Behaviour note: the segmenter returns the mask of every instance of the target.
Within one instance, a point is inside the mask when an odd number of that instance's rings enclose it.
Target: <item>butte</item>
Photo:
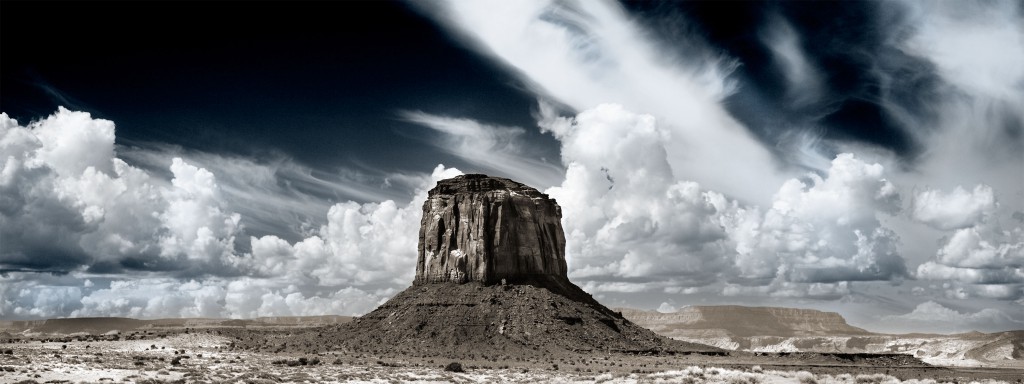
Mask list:
[[[411,286],[371,312],[348,323],[320,330],[313,335],[295,335],[290,341],[293,346],[308,346],[307,351],[344,351],[407,356],[460,358],[478,356],[511,359],[525,354],[532,357],[570,353],[626,353],[630,354],[721,353],[718,348],[669,339],[636,325],[600,303],[568,279],[565,255],[565,239],[561,223],[561,209],[555,200],[533,188],[509,179],[476,174],[468,174],[440,181],[430,190],[423,206],[415,278]]]

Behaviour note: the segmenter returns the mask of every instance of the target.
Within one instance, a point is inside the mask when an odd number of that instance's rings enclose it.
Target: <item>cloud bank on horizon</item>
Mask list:
[[[398,116],[439,134],[435,147],[475,167],[541,186],[562,205],[571,279],[608,304],[672,308],[690,304],[788,305],[838,311],[859,326],[882,331],[988,331],[1024,328],[1024,108],[1024,10],[1017,2],[864,2],[877,43],[859,54],[874,92],[872,102],[910,143],[906,152],[859,139],[819,135],[848,104],[837,75],[792,14],[769,8],[757,39],[784,91],[776,97],[762,96],[744,61],[683,26],[666,39],[658,25],[687,26],[689,16],[639,13],[612,2],[536,2],[444,2],[416,5],[465,45],[516,75],[538,99],[535,128],[559,141],[561,166],[551,164],[533,152],[523,129],[462,116],[401,110]],[[119,316],[144,317],[207,316],[243,317],[366,312],[411,282],[421,208],[427,191],[437,181],[462,172],[439,164],[429,173],[391,173],[409,196],[382,198],[352,180],[325,183],[290,161],[272,164],[214,154],[116,146],[114,122],[62,108],[50,116],[25,124],[0,116],[0,317]],[[323,189],[346,188],[360,200],[324,203],[282,178]],[[287,228],[270,223],[281,214],[305,218],[319,214],[320,220],[291,219]]]

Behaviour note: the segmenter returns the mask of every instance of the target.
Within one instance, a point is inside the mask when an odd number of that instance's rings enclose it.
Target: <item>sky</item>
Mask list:
[[[440,1],[419,2],[97,3],[5,2],[0,25],[0,320],[102,316],[147,318],[275,316],[366,313],[412,283],[422,203],[435,181],[468,172],[514,178],[553,196],[562,207],[570,279],[607,305],[671,311],[690,305],[731,304],[809,308],[838,312],[854,325],[881,332],[952,332],[1024,330],[1024,5],[1015,1],[762,2]]]

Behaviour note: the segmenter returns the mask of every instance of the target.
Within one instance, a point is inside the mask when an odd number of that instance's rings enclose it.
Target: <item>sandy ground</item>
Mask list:
[[[916,357],[929,364],[941,366],[972,367],[996,367],[1024,369],[1024,360],[1019,357],[1019,348],[1008,342],[988,348],[984,348],[993,343],[993,337],[963,337],[955,335],[948,336],[938,335],[927,337],[915,337],[895,335],[878,335],[869,337],[829,336],[797,337],[765,337],[769,342],[752,343],[756,346],[746,350],[753,352],[767,352],[771,353],[804,351],[833,352],[898,353]],[[737,349],[738,343],[726,337],[691,338],[679,337],[680,340],[710,345],[733,350]],[[866,340],[857,348],[848,347],[852,338]]]
[[[822,364],[819,359],[807,363],[791,360],[752,360],[734,357],[712,358],[704,356],[582,356],[549,361],[530,360],[507,362],[483,360],[460,361],[466,372],[450,372],[443,368],[453,361],[447,359],[386,357],[337,351],[313,355],[283,354],[248,351],[233,347],[235,339],[215,330],[184,331],[136,331],[127,335],[89,336],[17,335],[0,346],[0,383],[347,383],[506,383],[718,383],[741,384],[784,383],[812,384],[817,383],[935,383],[939,382],[1024,383],[1024,370],[990,369],[954,369],[864,365]]]

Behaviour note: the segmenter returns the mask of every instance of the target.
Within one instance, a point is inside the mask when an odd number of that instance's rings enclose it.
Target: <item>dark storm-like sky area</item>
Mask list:
[[[4,2],[0,109],[23,123],[46,116],[62,106],[116,122],[118,144],[163,143],[201,151],[258,157],[275,151],[316,167],[369,164],[376,168],[425,170],[438,162],[459,165],[458,160],[423,143],[429,133],[399,118],[400,111],[418,110],[434,114],[471,118],[491,124],[526,127],[526,142],[557,159],[557,142],[535,130],[536,99],[509,71],[472,52],[437,25],[406,4],[393,2],[235,3],[101,3]],[[710,45],[741,62],[733,76],[744,84],[724,105],[758,136],[769,142],[781,132],[808,119],[821,122],[822,137],[868,142],[910,155],[915,148],[875,102],[880,97],[866,71],[885,63],[867,62],[862,50],[880,46],[867,21],[874,9],[869,3],[640,2],[624,4],[631,14],[672,47],[674,35],[701,35]],[[759,38],[768,14],[782,14],[806,37],[803,49],[825,74],[829,88],[827,96],[798,109],[782,102],[785,82]],[[823,20],[817,16],[823,11],[844,15]],[[931,79],[920,79],[914,87],[928,87]],[[683,56],[687,47],[678,46]]]
[[[742,82],[742,88],[726,101],[726,107],[758,135],[768,140],[780,130],[814,121],[823,137],[864,142],[884,147],[904,155],[913,155],[918,149],[882,105],[883,93],[875,73],[902,67],[929,67],[928,63],[909,56],[886,44],[883,26],[906,16],[870,2],[744,1],[694,1],[662,2],[630,1],[623,4],[659,36],[670,41],[676,36],[697,35],[728,57],[738,58],[740,64],[733,77]],[[800,37],[799,46],[829,88],[817,98],[796,106],[787,101],[786,78],[765,42],[766,33],[772,22],[785,19]],[[906,104],[921,105],[907,101],[929,95],[939,80],[923,71],[899,80],[902,86],[889,96]]]
[[[472,116],[498,124],[531,127],[530,110],[536,101],[518,88],[508,75],[454,43],[429,21],[402,4],[385,2],[330,3],[103,3],[5,3],[3,11],[3,55],[2,110],[22,122],[49,115],[60,105],[116,122],[118,142],[155,141],[211,152],[257,155],[268,150],[280,150],[307,164],[336,164],[357,158],[384,168],[401,167],[407,158],[442,156],[424,153],[422,142],[413,138],[418,133],[395,115],[399,109]]]

